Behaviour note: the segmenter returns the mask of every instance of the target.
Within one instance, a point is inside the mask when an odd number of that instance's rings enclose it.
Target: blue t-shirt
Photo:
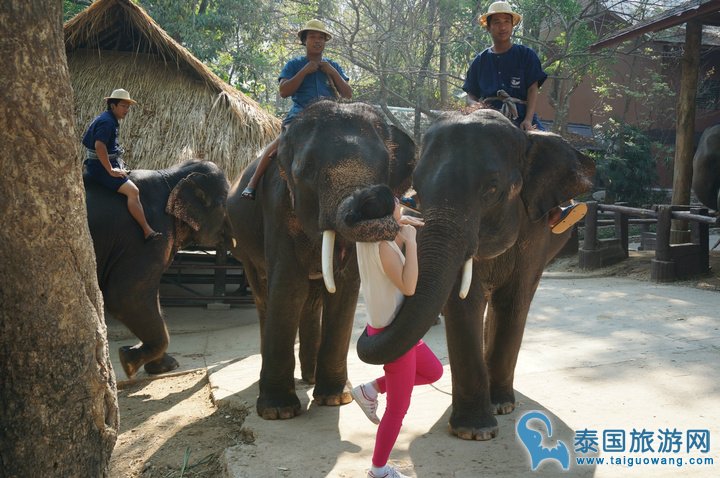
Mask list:
[[[293,105],[282,123],[287,124],[309,104],[315,100],[324,97],[335,98],[335,94],[329,83],[329,79],[326,74],[319,70],[306,76],[297,90],[292,96]],[[278,80],[288,80],[294,77],[309,61],[305,56],[294,58],[287,62],[280,74]],[[341,67],[335,62],[329,59],[323,57],[321,61],[327,61],[332,67],[336,69],[342,78],[347,82],[348,78]]]
[[[99,140],[105,144],[109,154],[116,154],[120,151],[120,147],[117,141],[119,127],[119,123],[111,111],[107,110],[94,119],[83,136],[82,143],[87,149],[95,150],[95,141]]]
[[[543,70],[537,54],[531,49],[522,45],[514,44],[509,50],[500,54],[493,53],[489,47],[476,56],[467,72],[463,90],[480,99],[497,96],[497,91],[502,89],[514,98],[526,101],[528,88],[537,81],[539,87],[546,81],[547,75]],[[526,109],[525,104],[517,104],[519,121],[524,120]],[[502,105],[501,101],[489,102],[493,108],[500,109]]]

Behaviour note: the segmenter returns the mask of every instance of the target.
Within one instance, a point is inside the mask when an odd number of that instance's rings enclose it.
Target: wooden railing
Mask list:
[[[582,247],[578,250],[580,267],[584,269],[594,269],[612,264],[628,257],[629,224],[639,224],[644,229],[642,246],[644,250],[655,249],[655,256],[652,260],[651,279],[660,282],[674,281],[709,272],[709,226],[719,224],[718,217],[710,216],[707,208],[701,207],[661,205],[653,209],[632,208],[627,206],[587,202],[588,210],[585,220],[585,235]],[[690,241],[680,244],[671,244],[671,223],[673,219],[688,222],[690,230]],[[598,226],[614,225],[614,237],[602,239],[598,238]],[[647,240],[653,235],[647,231],[648,225],[656,224],[654,240]]]

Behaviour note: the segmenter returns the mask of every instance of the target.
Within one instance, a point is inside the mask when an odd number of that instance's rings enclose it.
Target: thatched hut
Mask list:
[[[126,149],[125,160],[133,168],[158,169],[192,157],[213,161],[222,168],[230,179],[236,178],[247,163],[254,159],[261,148],[279,133],[280,121],[259,107],[257,103],[223,81],[187,50],[171,38],[142,8],[128,0],[98,0],[64,25],[68,62],[74,94],[78,135],[83,132],[91,120],[105,108],[104,99],[114,88],[126,88],[138,102],[121,126],[120,140]]]

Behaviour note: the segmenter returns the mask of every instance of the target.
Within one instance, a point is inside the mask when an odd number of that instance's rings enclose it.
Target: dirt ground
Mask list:
[[[122,478],[149,477],[217,477],[222,475],[220,455],[228,447],[242,443],[253,443],[253,432],[243,428],[244,419],[251,410],[218,408],[212,402],[206,371],[195,371],[131,384],[119,383],[118,395],[121,419],[120,432],[111,462],[110,476]],[[626,277],[644,281],[649,281],[652,252],[630,252],[629,258],[617,264],[588,273],[594,275]],[[710,259],[712,272],[704,277],[679,283],[684,286],[720,291],[720,251],[713,251]],[[576,256],[557,259],[547,267],[549,272],[581,273]]]
[[[252,434],[241,427],[249,411],[242,409],[219,409],[213,404],[206,372],[195,371],[127,385],[119,384],[118,397],[120,409],[120,433],[111,460],[110,477],[117,478],[151,477],[155,478],[198,477],[215,477],[222,476],[220,454],[228,447],[242,443],[251,443],[255,440]]]

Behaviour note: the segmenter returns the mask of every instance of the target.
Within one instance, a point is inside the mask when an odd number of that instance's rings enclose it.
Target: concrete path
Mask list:
[[[425,339],[445,365],[446,375],[435,385],[415,388],[413,401],[390,462],[407,475],[421,477],[629,477],[720,476],[720,293],[618,278],[585,278],[571,274],[545,273],[531,310],[516,371],[515,386],[519,406],[512,414],[498,417],[500,432],[495,440],[471,443],[451,436],[446,429],[451,406],[451,381],[443,324],[432,328]],[[376,429],[354,403],[339,407],[316,407],[312,402],[312,388],[297,380],[297,388],[305,412],[294,420],[264,421],[253,412],[244,423],[257,437],[255,444],[232,447],[224,453],[229,477],[364,477],[369,466]],[[181,363],[181,370],[207,367],[215,399],[219,406],[247,405],[254,410],[260,366],[259,331],[254,308],[236,308],[220,311],[197,308],[165,308],[172,339],[170,351]],[[531,470],[530,455],[514,431],[517,421],[528,411],[539,411],[550,419],[553,429],[550,439],[539,420],[532,420],[531,426],[544,434],[543,446],[553,448],[560,440],[569,451],[569,470],[564,472],[558,460],[543,460],[536,471]],[[364,304],[358,305],[348,363],[351,382],[365,382],[381,374],[381,367],[364,364],[358,359],[354,345],[365,324]],[[135,343],[119,326],[110,326],[111,356],[117,361],[117,346]],[[587,449],[598,448],[603,464],[577,461],[599,456]]]

